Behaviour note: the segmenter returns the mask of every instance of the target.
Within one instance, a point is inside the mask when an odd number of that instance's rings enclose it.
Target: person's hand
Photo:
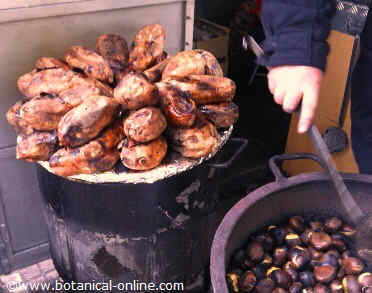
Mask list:
[[[307,66],[279,66],[270,68],[269,69],[268,79],[270,92],[273,94],[275,102],[282,106],[283,110],[289,113],[295,112],[301,103],[301,110],[298,128],[298,133],[304,133],[309,129],[313,121],[318,102],[318,99],[320,87],[323,76],[323,72],[318,68]]]

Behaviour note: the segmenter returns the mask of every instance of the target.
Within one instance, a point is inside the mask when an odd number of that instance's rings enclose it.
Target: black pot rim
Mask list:
[[[210,265],[210,274],[212,286],[214,293],[229,293],[226,281],[226,275],[225,254],[228,241],[235,226],[246,210],[260,200],[273,193],[281,191],[287,188],[302,184],[329,180],[328,175],[324,172],[314,172],[310,173],[302,174],[288,178],[284,178],[265,185],[248,194],[231,208],[223,219],[216,232],[214,237],[211,250]],[[345,181],[357,181],[363,183],[372,183],[372,175],[341,173]]]

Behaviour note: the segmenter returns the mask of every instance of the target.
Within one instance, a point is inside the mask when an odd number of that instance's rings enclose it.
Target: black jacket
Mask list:
[[[335,10],[335,3],[331,0],[263,0],[262,15],[262,20],[265,31],[266,37],[264,44],[265,55],[259,61],[260,64],[268,66],[291,65],[304,65],[313,66],[324,70],[326,63],[326,59],[329,49],[326,40],[329,34],[332,15]]]

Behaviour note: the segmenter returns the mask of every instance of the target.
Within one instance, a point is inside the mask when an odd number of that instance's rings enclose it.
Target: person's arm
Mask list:
[[[331,17],[334,9],[332,0],[264,0],[262,10],[262,21],[265,29],[266,39],[264,43],[265,54],[258,62],[270,68],[268,77],[270,90],[274,96],[275,101],[282,106],[285,111],[294,112],[302,100],[302,110],[298,130],[303,133],[308,129],[312,122],[317,104],[320,86],[329,49],[326,40],[329,34]]]

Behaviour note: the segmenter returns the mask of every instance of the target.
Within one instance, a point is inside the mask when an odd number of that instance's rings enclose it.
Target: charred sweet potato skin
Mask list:
[[[110,67],[108,62],[100,55],[93,51],[86,48],[82,46],[73,46],[66,52],[65,56],[65,60],[71,67],[81,69],[87,75],[91,77],[105,82],[112,83],[114,79],[113,73]]]
[[[66,114],[59,123],[58,128],[58,137],[61,146],[74,147],[80,146],[93,139],[107,126],[114,120],[118,112],[119,104],[114,101],[114,99],[102,96],[92,96],[83,103]]]
[[[35,64],[35,68],[39,70],[54,69],[61,68],[65,70],[70,70],[71,68],[63,61],[59,59],[51,57],[42,57],[38,59]]]
[[[199,119],[193,127],[189,128],[174,128],[169,130],[170,138],[172,145],[173,149],[180,153],[184,157],[197,159],[205,156],[209,154],[215,150],[218,145],[219,141],[219,135],[214,125],[209,122]]]
[[[165,44],[165,40],[166,34],[164,28],[159,24],[155,24],[151,25],[148,25],[142,28],[136,35],[133,41],[132,48],[130,55],[129,62],[132,69],[138,71],[143,71],[149,68],[154,65],[159,58],[163,55]]]
[[[96,50],[103,58],[107,60],[111,68],[122,67],[128,64],[129,58],[129,50],[127,41],[119,35],[113,34],[104,34],[97,38],[96,45]]]
[[[137,142],[148,142],[157,138],[164,132],[167,127],[167,123],[166,119],[160,110],[154,107],[145,107],[130,114],[128,118],[124,121],[124,131],[127,137]]]
[[[204,75],[189,75],[191,76],[180,78],[173,78],[168,81],[169,84],[191,96],[195,102],[199,105],[204,104],[208,104],[226,102],[232,101],[235,95],[236,91],[236,86],[234,82],[229,78]]]
[[[167,153],[168,146],[166,141],[163,136],[156,139],[147,143],[139,144],[130,140],[126,140],[123,146],[121,153],[121,158],[123,165],[132,170],[144,171],[152,169],[160,165]]]
[[[157,83],[158,92],[159,94],[161,107],[168,121],[172,126],[177,127],[191,127],[194,123],[196,119],[197,113],[197,109],[196,104],[190,97],[190,96],[179,90],[166,82]]]
[[[111,125],[104,130],[101,135],[94,140],[78,148],[64,148],[59,150],[50,158],[49,162],[51,167],[56,174],[62,176],[70,176],[80,174],[92,174],[107,171],[113,168],[120,158],[120,151],[116,148],[120,142],[124,137],[122,122],[119,118]]]
[[[217,128],[227,128],[231,126],[236,123],[239,117],[239,107],[231,102],[229,103],[211,104],[207,105],[203,105],[199,107],[199,111],[203,114],[205,118],[212,122]]]
[[[16,158],[20,160],[25,160],[30,162],[43,161],[47,161],[56,149],[57,145],[57,137],[55,132],[34,132],[28,135],[22,134],[17,137]]]
[[[43,131],[49,131],[57,129],[59,122],[66,113],[72,109],[72,106],[64,101],[58,97],[52,96],[42,96],[33,99],[24,104],[20,109],[20,118],[30,127],[36,130]]]
[[[124,109],[131,110],[136,110],[146,106],[152,106],[158,104],[159,98],[156,91],[156,87],[148,81],[144,75],[132,72],[125,75],[118,85],[114,91],[114,96],[117,102],[121,104]]]

